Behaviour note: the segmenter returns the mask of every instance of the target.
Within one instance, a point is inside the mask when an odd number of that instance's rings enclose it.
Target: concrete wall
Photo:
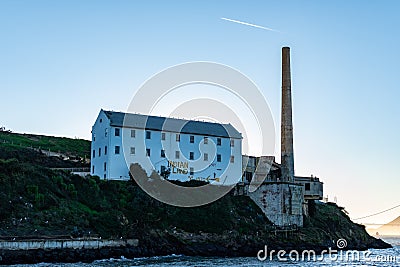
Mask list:
[[[248,193],[250,198],[259,206],[270,221],[278,226],[285,226],[296,225],[302,228],[303,224],[303,214],[304,190],[302,185],[291,183],[281,183],[278,182],[274,183],[264,183],[255,191],[251,193]]]
[[[46,249],[60,249],[64,248],[79,249],[95,249],[107,247],[113,247],[138,246],[138,239],[118,240],[103,240],[97,239],[95,240],[41,240],[19,241],[0,241],[0,250],[23,250]]]
[[[303,185],[304,187],[304,199],[309,200],[322,200],[323,198],[323,183],[319,181],[319,179],[315,177],[303,177],[295,176],[294,179],[295,183],[299,183]]]
[[[95,240],[44,240],[14,241],[0,241],[0,249],[9,250],[19,250],[42,249],[60,249],[64,248],[81,249],[95,249],[107,247],[115,247],[138,246],[138,239],[116,240],[105,240],[97,239]]]
[[[90,172],[70,172],[73,174],[78,175],[82,177],[85,177],[91,174]]]

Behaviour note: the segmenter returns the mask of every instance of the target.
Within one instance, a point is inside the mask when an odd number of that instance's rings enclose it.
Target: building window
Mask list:
[[[151,132],[150,131],[146,131],[146,139],[151,139]]]
[[[115,154],[120,154],[120,146],[115,146]]]
[[[180,134],[176,134],[176,141],[179,142],[180,140]]]
[[[165,140],[166,139],[166,135],[163,131],[161,134],[161,140]]]
[[[194,152],[190,152],[189,157],[190,160],[194,160]]]
[[[204,161],[208,161],[208,154],[206,153],[204,153]]]
[[[306,191],[310,191],[310,183],[305,183],[305,189]]]
[[[208,144],[208,137],[204,137],[204,144]]]
[[[101,155],[101,148],[99,148],[98,153],[99,158]]]
[[[217,146],[221,146],[221,138],[217,138]]]
[[[175,154],[175,158],[178,159],[180,158],[180,151],[176,151]]]
[[[95,158],[95,150],[93,150],[92,157]]]
[[[119,128],[115,128],[115,136],[120,136],[120,129]]]
[[[234,147],[234,139],[231,139],[230,142],[230,146],[233,147]]]
[[[93,141],[97,140],[96,139],[96,135],[97,134],[93,133]]]
[[[230,162],[233,163],[234,163],[234,156],[231,156],[230,158]]]
[[[95,168],[94,164],[92,167],[92,174],[94,174]]]
[[[164,158],[165,158],[165,150],[161,150],[161,157]]]
[[[190,175],[193,176],[194,174],[194,168],[192,167],[190,167]]]
[[[221,154],[217,154],[217,162],[221,162]]]
[[[105,180],[106,178],[106,174],[105,173],[103,177],[104,177]]]
[[[108,128],[105,128],[105,131],[104,136],[107,137],[108,135]]]
[[[105,146],[104,154],[107,155],[107,146]]]
[[[192,134],[190,137],[190,143],[194,143],[194,136]]]
[[[102,119],[100,119],[100,123],[102,123]]]
[[[131,155],[135,154],[135,147],[130,147],[130,154],[133,154]]]
[[[104,171],[108,170],[107,169],[107,164],[108,163],[104,162]]]
[[[131,130],[131,138],[135,138],[136,136],[136,131],[135,130]]]
[[[148,148],[146,150],[146,156],[149,157],[150,157],[151,150]]]

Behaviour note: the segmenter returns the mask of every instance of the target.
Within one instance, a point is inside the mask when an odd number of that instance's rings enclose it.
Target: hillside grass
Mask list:
[[[41,135],[26,134],[12,133],[4,131],[0,131],[0,145],[4,147],[14,147],[32,148],[44,150],[49,150],[53,152],[61,153],[66,155],[84,158],[90,158],[90,141],[81,139],[73,139],[62,137],[47,136]]]

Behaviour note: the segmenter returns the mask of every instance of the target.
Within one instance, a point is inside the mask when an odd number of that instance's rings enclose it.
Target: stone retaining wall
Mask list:
[[[52,249],[98,249],[108,247],[115,247],[138,246],[138,239],[116,240],[106,240],[96,239],[94,240],[34,240],[0,241],[0,250],[26,250],[45,249],[43,250]]]

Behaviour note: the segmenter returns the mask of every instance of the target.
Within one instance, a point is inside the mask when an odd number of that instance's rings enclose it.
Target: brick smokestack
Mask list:
[[[282,50],[282,99],[281,122],[281,161],[282,181],[294,182],[294,161],[293,138],[292,109],[291,88],[290,56],[290,47],[283,47]]]

